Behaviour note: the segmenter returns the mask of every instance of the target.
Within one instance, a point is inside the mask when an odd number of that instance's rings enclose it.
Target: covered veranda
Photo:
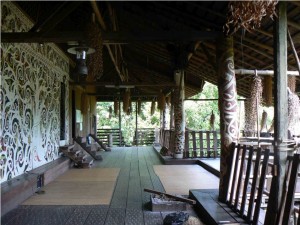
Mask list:
[[[142,191],[143,176],[150,178],[149,188],[167,191],[161,184],[162,178],[153,173],[160,156],[153,147],[136,147],[120,149],[108,148],[97,136],[96,101],[115,101],[117,111],[131,112],[131,102],[156,101],[161,114],[161,127],[153,146],[167,147],[171,162],[197,161],[199,157],[220,157],[219,180],[214,202],[223,208],[229,206],[241,221],[248,223],[258,219],[249,214],[244,218],[244,204],[259,212],[261,200],[268,194],[266,224],[288,223],[290,216],[295,214],[294,223],[298,222],[298,212],[294,205],[299,160],[297,155],[292,159],[298,148],[297,129],[299,122],[296,118],[291,128],[289,96],[296,96],[299,105],[299,15],[300,7],[298,2],[271,2],[269,6],[259,3],[261,9],[268,9],[271,14],[261,23],[262,27],[246,32],[254,24],[240,30],[237,24],[233,24],[228,12],[237,17],[240,11],[231,10],[251,7],[252,3],[204,2],[177,2],[173,4],[166,2],[150,2],[143,4],[131,2],[47,2],[1,2],[1,100],[2,106],[1,123],[2,127],[1,152],[2,220],[9,223],[20,220],[29,222],[32,215],[45,212],[49,217],[36,217],[38,221],[58,214],[61,219],[59,208],[65,213],[76,212],[74,217],[63,218],[63,223],[72,223],[76,216],[88,223],[96,215],[104,213],[105,220],[99,223],[112,224],[125,223],[133,214],[138,216],[139,223],[152,224],[157,219],[161,221],[165,214],[143,211],[144,201],[150,195]],[[113,175],[106,177],[100,169],[95,182],[110,182],[112,199],[107,201],[103,210],[95,211],[91,205],[85,216],[80,216],[83,207],[19,206],[34,193],[40,190],[39,197],[48,195],[40,189],[62,181],[60,177],[76,169],[70,168],[75,165],[78,171],[94,171],[99,168],[120,168],[110,171]],[[184,101],[201,91],[206,81],[216,84],[219,90],[220,130],[220,149],[216,149],[216,136],[208,141],[213,150],[199,153],[195,141],[187,141],[191,137],[196,139],[198,132],[185,130]],[[268,139],[261,138],[257,110],[251,111],[250,121],[254,121],[244,133],[247,137],[240,139],[240,128],[238,119],[237,94],[247,99],[252,99],[252,108],[259,108],[260,103],[274,107],[274,128],[273,137]],[[252,84],[256,84],[259,76],[265,84],[263,98],[259,94],[253,99],[253,93],[259,93]],[[166,116],[164,98],[171,98],[169,131],[164,120]],[[119,213],[113,202],[121,199],[125,205],[120,211],[123,218],[113,217]],[[123,182],[122,172],[134,181],[127,179],[122,188],[117,186]],[[129,210],[137,206],[140,211],[135,214]],[[131,195],[136,187],[142,195]],[[121,195],[118,188],[128,191]],[[93,144],[88,143],[89,137],[93,138]],[[249,185],[254,191],[246,192]],[[83,200],[87,194],[82,191]],[[98,201],[95,205],[102,206]],[[292,115],[298,115],[296,110]]]
[[[142,224],[152,225],[163,224],[163,220],[167,214],[172,213],[167,211],[163,212],[156,211],[156,212],[151,211],[150,197],[150,193],[144,192],[144,188],[165,192],[165,189],[160,179],[154,171],[155,166],[164,166],[161,159],[152,147],[114,147],[111,152],[102,152],[103,161],[94,163],[92,167],[88,170],[107,169],[107,174],[110,169],[120,169],[115,185],[110,187],[103,187],[92,198],[101,198],[103,192],[107,195],[111,195],[109,201],[95,205],[87,201],[88,196],[83,195],[82,197],[73,195],[72,191],[64,196],[61,196],[62,201],[58,204],[57,193],[51,193],[50,184],[43,187],[44,194],[36,194],[11,211],[1,218],[1,224],[14,225],[36,224],[51,225],[74,224],[96,225],[131,224],[141,225]],[[210,188],[215,188],[218,184],[218,178],[202,169],[199,175],[215,181]],[[184,175],[179,175],[173,184],[175,184],[174,188],[179,187],[183,185],[180,179],[184,178]],[[191,216],[198,217],[191,204],[185,211]],[[188,195],[188,184],[185,184],[186,190],[182,195]],[[79,169],[73,168],[71,169],[75,174]],[[71,206],[69,201],[70,195],[73,199]],[[200,166],[192,165],[198,167],[194,170],[199,172]],[[87,191],[90,189],[87,188],[79,191]],[[109,194],[107,188],[113,192]],[[65,182],[71,182],[65,178]],[[73,189],[78,188],[74,184]],[[168,193],[173,193],[170,189]],[[187,170],[184,174],[188,174]],[[201,185],[196,187],[201,188]]]

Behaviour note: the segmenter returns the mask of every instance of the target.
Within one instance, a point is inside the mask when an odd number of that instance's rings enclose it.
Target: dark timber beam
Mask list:
[[[213,31],[208,32],[204,31],[142,31],[137,31],[133,32],[102,32],[103,44],[123,44],[135,42],[158,42],[181,41],[191,41],[212,40],[217,38],[221,33]],[[48,43],[46,42],[63,43],[69,41],[78,41],[86,39],[86,35],[82,32],[53,32],[49,33],[27,32],[1,33],[1,42],[4,43]]]
[[[108,82],[79,82],[81,83],[74,82],[70,82],[70,85],[75,85],[88,86],[90,85],[98,87],[103,87],[107,86],[111,87],[115,86],[115,88],[123,88],[127,86],[142,87],[172,87],[176,86],[174,82],[170,82],[152,83],[141,83],[125,82],[118,85],[116,83]]]
[[[122,42],[146,42],[150,41],[155,42],[181,41],[192,41],[209,40],[213,40],[217,38],[217,37],[221,35],[221,32],[211,31],[199,31],[186,30],[182,31],[146,31],[140,32],[142,31],[127,32],[121,33],[123,32],[113,32],[105,34],[104,37],[108,40],[112,41],[113,42],[117,41]]]
[[[30,32],[38,32],[43,31],[48,32],[51,30],[58,24],[62,21],[72,12],[83,2],[79,1],[69,2],[70,1],[62,3],[62,5],[53,12],[51,14],[49,17],[42,21],[37,21],[37,22],[30,30]]]
[[[5,33],[1,33],[1,43],[66,43],[69,41],[82,41],[87,39],[87,37],[83,32],[73,31],[71,32],[51,32],[47,33],[39,32],[41,33],[35,32],[23,32]]]
[[[280,206],[281,197],[284,180],[286,160],[288,152],[283,148],[286,148],[284,142],[288,136],[288,114],[287,81],[287,28],[286,2],[279,1],[277,7],[278,7],[277,16],[275,19],[274,28],[274,69],[275,73],[274,78],[274,142],[274,163],[272,184],[270,185],[277,191],[270,193],[266,218],[270,221],[264,221],[269,225],[282,224],[278,222],[278,213]]]

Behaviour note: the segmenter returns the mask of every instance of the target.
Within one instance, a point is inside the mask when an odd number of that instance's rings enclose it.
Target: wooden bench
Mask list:
[[[197,200],[196,207],[199,213],[203,216],[203,222],[211,225],[218,224],[288,224],[283,222],[285,220],[292,214],[293,199],[297,177],[299,162],[299,155],[295,154],[293,157],[289,157],[287,163],[287,175],[284,182],[288,184],[285,194],[286,198],[283,200],[281,212],[282,214],[280,223],[264,223],[273,217],[280,219],[277,215],[272,215],[271,211],[273,206],[268,205],[268,201],[264,204],[267,204],[267,213],[261,209],[261,203],[266,199],[268,200],[268,194],[274,192],[274,189],[268,190],[269,188],[267,184],[268,167],[270,155],[269,149],[263,150],[260,148],[256,148],[237,145],[232,152],[231,178],[229,184],[227,201],[224,203],[218,201],[218,190],[190,190],[190,198]]]

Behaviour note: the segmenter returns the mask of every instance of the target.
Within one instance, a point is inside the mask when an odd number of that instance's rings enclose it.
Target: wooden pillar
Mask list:
[[[174,90],[171,95],[171,99],[170,112],[170,130],[174,129],[174,125],[175,127],[174,122],[174,98],[175,100],[174,95],[175,95]]]
[[[288,152],[284,150],[284,146],[283,140],[287,140],[288,134],[288,108],[287,85],[287,27],[286,4],[284,1],[279,1],[277,6],[278,11],[277,12],[278,17],[275,17],[274,30],[274,78],[274,115],[274,162],[272,187],[277,191],[270,193],[268,208],[267,224],[277,224],[276,217],[278,211],[281,198],[283,184],[284,180],[286,159],[288,154]]]
[[[121,110],[121,102],[119,98],[119,105],[118,103],[119,107],[119,111],[118,109],[119,113],[119,146],[123,145],[122,144],[122,136],[121,135],[122,125]]]
[[[160,110],[160,127],[163,131],[164,130],[166,126],[165,125],[165,110]]]
[[[165,112],[166,114],[166,109],[160,111],[163,111],[161,112],[162,114],[162,129],[164,130],[166,127],[166,117]]]
[[[234,60],[233,41],[233,37],[221,37],[217,42],[217,46],[216,50],[217,56],[217,73],[219,78],[218,81],[219,98],[220,118],[221,146],[220,171],[219,196],[219,200],[225,202],[227,197],[227,191],[229,182],[230,174],[230,168],[231,162],[230,153],[233,149],[232,147],[233,143],[237,141],[239,131],[237,117],[238,116],[237,112],[238,108],[237,99],[236,83],[236,79],[234,71]]]
[[[175,94],[174,99],[174,107],[175,127],[175,153],[183,153],[185,144],[185,123],[184,102],[184,97],[185,99],[184,90],[184,71],[185,70],[181,69],[176,71],[175,70],[174,77],[176,83],[176,87],[174,93]]]
[[[165,130],[167,126],[166,115],[167,117],[167,108],[166,106],[162,112],[162,118],[163,116],[162,120],[163,124],[162,125],[162,129],[164,129]]]
[[[139,141],[138,137],[139,139],[138,134],[138,103],[137,100],[135,105],[136,107],[135,106],[136,111],[135,109],[136,114],[135,112],[136,122],[136,127],[135,132],[136,136],[135,134],[136,139],[135,142],[136,142],[136,146],[138,146]]]

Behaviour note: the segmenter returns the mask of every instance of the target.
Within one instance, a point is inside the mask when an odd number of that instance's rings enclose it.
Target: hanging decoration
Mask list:
[[[114,101],[114,112],[115,116],[117,116],[119,112],[119,103],[117,98],[115,98]]]
[[[112,115],[112,108],[113,107],[109,106],[109,119],[111,119]]]
[[[139,116],[141,114],[141,110],[142,102],[140,98],[139,97],[137,102],[138,106],[137,108],[138,108],[137,114],[138,113]]]
[[[87,99],[87,95],[84,93],[82,93],[81,96],[81,112],[82,114],[86,114],[87,110],[87,101],[88,103]]]
[[[95,49],[95,53],[90,56],[87,60],[88,73],[88,77],[92,77],[94,81],[95,80],[98,80],[102,77],[103,73],[103,41],[100,28],[99,27],[96,23],[92,22],[87,24],[86,29],[86,33],[88,36],[89,45],[94,49]]]
[[[268,107],[272,106],[273,102],[273,89],[272,80],[272,76],[265,76],[264,79],[264,97],[265,105]]]
[[[157,103],[158,101],[157,108],[162,111],[166,110],[165,109],[166,103],[166,98],[163,92],[162,91],[161,89],[160,92],[158,96]]]
[[[156,101],[153,99],[151,103],[151,116],[154,114],[156,106]]]
[[[300,102],[299,97],[288,88],[288,130],[290,130],[291,134],[294,135],[299,135],[300,133]]]
[[[274,131],[274,117],[271,124],[271,125],[268,131],[269,133],[273,133]]]
[[[265,17],[273,19],[274,14],[276,17],[276,4],[279,2],[276,0],[257,0],[253,1],[230,1],[228,4],[228,10],[227,21],[223,28],[224,33],[227,35],[231,35],[237,32],[241,27],[249,32],[260,27],[263,19]]]
[[[127,113],[128,110],[130,105],[130,89],[127,88],[124,93],[123,96],[123,112]]]
[[[166,98],[166,103],[169,108],[171,104],[171,94],[167,96],[166,96],[165,100]]]
[[[291,92],[295,93],[296,87],[296,77],[294,76],[288,76],[288,86]]]
[[[264,109],[263,111],[261,121],[260,132],[266,132],[267,130],[267,117],[268,115],[266,111]]]
[[[127,115],[130,115],[132,112],[133,110],[132,101],[130,97],[129,104],[129,109],[128,107]]]
[[[213,131],[214,129],[215,119],[215,115],[213,111],[212,112],[210,118],[210,130]]]
[[[257,119],[258,115],[257,114],[258,106],[260,105],[262,97],[262,82],[261,77],[257,76],[254,76],[250,89],[251,91],[250,95],[250,99],[247,99],[247,101],[245,101],[245,123],[244,132],[246,136],[254,136],[255,132],[257,129]]]

